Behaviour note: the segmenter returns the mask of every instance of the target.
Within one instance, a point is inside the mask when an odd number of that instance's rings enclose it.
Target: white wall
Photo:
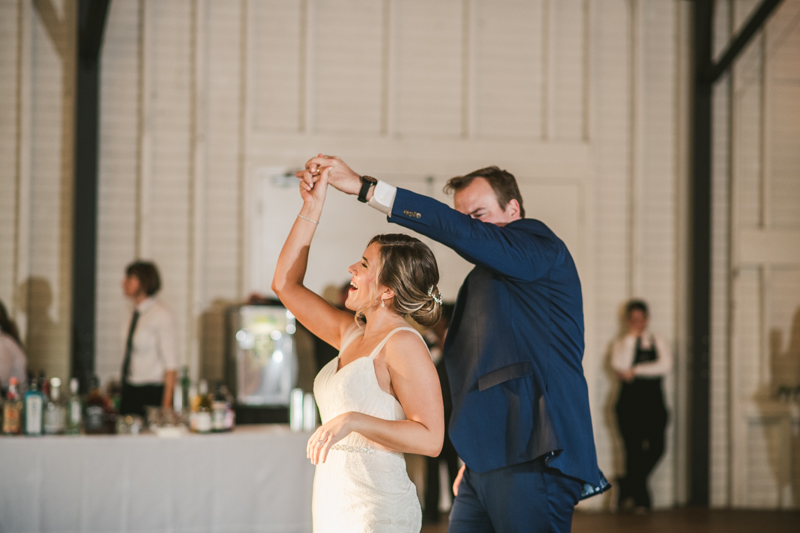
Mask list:
[[[676,348],[679,380],[667,380],[667,395],[673,414],[667,454],[654,475],[655,505],[668,506],[685,498],[685,452],[679,445],[686,406],[677,393],[685,376],[684,278],[686,139],[689,5],[679,0],[383,0],[170,0],[113,0],[109,13],[102,61],[97,343],[97,371],[104,379],[119,373],[125,305],[120,288],[124,266],[135,257],[155,259],[164,275],[163,298],[175,312],[182,332],[182,352],[193,373],[214,379],[222,375],[222,315],[225,306],[268,284],[276,255],[300,204],[294,188],[272,185],[272,169],[295,169],[318,152],[339,154],[357,170],[446,200],[440,189],[447,178],[495,163],[518,176],[529,216],[543,219],[565,239],[578,264],[584,287],[587,349],[585,356],[600,464],[610,478],[620,471],[620,450],[611,413],[614,387],[606,369],[607,346],[618,332],[619,307],[632,295],[652,303],[653,328]],[[71,59],[75,32],[48,33],[44,28],[75,28],[70,6],[49,25],[33,2],[0,2],[0,132],[0,295],[21,319],[46,306],[47,346],[29,336],[32,365],[64,376],[68,369],[72,71]],[[332,191],[313,251],[308,281],[315,289],[347,280],[346,269],[373,233],[398,230],[367,208]],[[451,300],[469,265],[437,245],[445,297]],[[52,287],[53,303],[32,287],[30,300],[22,300],[14,289],[33,275]],[[589,506],[610,505],[609,496],[589,502]]]
[[[0,138],[0,296],[25,333],[29,368],[37,372],[43,368],[51,375],[68,376],[70,360],[70,319],[71,307],[73,126],[75,51],[75,11],[73,2],[41,2],[39,11],[30,2],[5,2],[0,3]]]
[[[714,264],[715,276],[712,397],[714,416],[712,426],[713,455],[712,502],[716,504],[764,508],[797,508],[800,504],[800,410],[797,405],[778,399],[780,387],[800,387],[800,159],[797,148],[800,142],[800,1],[787,1],[783,3],[735,64],[732,74],[720,84],[715,110],[715,233]],[[719,38],[722,43],[743,24],[758,2],[741,0],[721,3]]]

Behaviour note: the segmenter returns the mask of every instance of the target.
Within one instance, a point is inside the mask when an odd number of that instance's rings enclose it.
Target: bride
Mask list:
[[[360,260],[348,268],[352,282],[345,305],[357,315],[337,309],[302,285],[307,265],[309,247],[321,215],[327,189],[329,168],[323,169],[312,189],[302,180],[299,188],[304,203],[280,254],[272,287],[285,306],[317,336],[339,349],[339,355],[319,372],[313,386],[323,423],[307,442],[307,456],[316,467],[312,506],[314,532],[420,532],[421,512],[414,485],[407,476],[403,453],[437,456],[442,446],[444,430],[442,396],[437,374],[423,339],[405,320],[408,315],[423,325],[436,324],[441,314],[441,299],[437,286],[439,276],[436,260],[429,248],[416,238],[400,234],[374,236]]]

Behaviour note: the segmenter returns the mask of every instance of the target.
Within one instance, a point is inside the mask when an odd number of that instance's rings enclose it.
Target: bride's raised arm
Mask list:
[[[336,308],[303,285],[307,268],[309,248],[321,216],[327,190],[329,169],[327,166],[322,171],[312,189],[308,184],[313,182],[315,177],[306,169],[307,179],[299,182],[303,205],[280,253],[272,284],[272,289],[284,305],[294,314],[297,319],[313,333],[336,348],[340,347],[342,335],[353,322],[352,315]]]

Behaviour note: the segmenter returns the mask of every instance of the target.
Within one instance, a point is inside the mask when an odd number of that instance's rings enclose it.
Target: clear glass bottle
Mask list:
[[[221,381],[217,383],[212,400],[212,432],[222,432],[227,431],[232,428],[229,428],[227,422],[228,413],[231,407],[229,403],[225,385]]]
[[[50,394],[46,404],[44,416],[44,432],[49,435],[64,434],[66,427],[66,412],[64,403],[60,393],[61,380],[56,377],[50,378]]]
[[[29,387],[24,396],[24,434],[31,436],[39,436],[43,434],[44,418],[45,397],[39,389],[37,380],[32,379],[29,384]]]
[[[212,428],[212,420],[211,416],[212,412],[212,404],[211,397],[208,392],[208,385],[206,380],[200,380],[198,386],[198,393],[196,419],[196,431],[199,433],[209,433]]]
[[[3,414],[2,433],[6,435],[17,435],[21,433],[22,423],[23,403],[19,396],[18,389],[18,382],[16,377],[9,378],[9,386],[3,408]]]
[[[79,392],[79,382],[77,378],[71,378],[69,383],[70,387],[70,395],[67,401],[66,433],[69,435],[80,435],[83,416],[83,408]]]

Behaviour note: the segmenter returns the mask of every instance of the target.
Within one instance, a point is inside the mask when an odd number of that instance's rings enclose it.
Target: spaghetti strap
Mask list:
[[[340,355],[352,341],[356,338],[358,333],[362,328],[356,324],[352,324],[345,332],[343,336],[341,345],[339,351]]]
[[[391,336],[393,336],[396,332],[406,330],[411,331],[418,335],[424,344],[424,340],[421,335],[417,330],[412,327],[408,326],[409,327],[399,327],[390,331],[384,338],[373,350],[369,357],[370,360],[373,360],[387,342]]]

